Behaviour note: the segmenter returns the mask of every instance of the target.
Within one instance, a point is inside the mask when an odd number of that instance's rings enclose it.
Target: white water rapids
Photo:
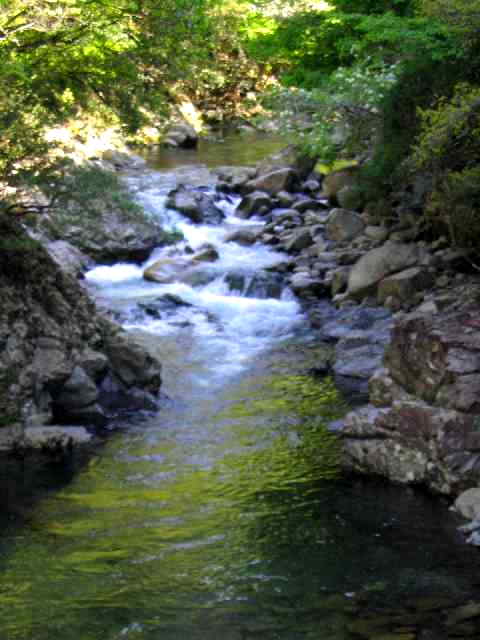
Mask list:
[[[177,212],[167,209],[165,205],[168,193],[182,176],[182,171],[172,172],[150,171],[128,178],[129,185],[138,201],[149,215],[158,218],[164,228],[180,231],[185,239],[176,246],[182,251],[187,246],[195,251],[207,243],[214,245],[219,254],[219,260],[200,267],[212,273],[211,280],[206,284],[193,285],[179,279],[169,284],[152,283],[143,279],[143,270],[159,259],[171,255],[172,247],[157,247],[143,265],[120,263],[110,266],[98,266],[86,274],[87,281],[95,290],[95,295],[109,307],[118,310],[133,310],[138,303],[145,304],[167,294],[174,294],[192,306],[179,306],[173,315],[137,318],[134,313],[124,321],[125,328],[177,340],[189,338],[188,343],[207,364],[208,374],[203,383],[221,382],[225,377],[239,372],[275,340],[284,339],[304,322],[298,302],[288,289],[284,289],[280,299],[246,297],[231,290],[225,279],[227,274],[243,274],[247,280],[267,268],[285,261],[288,257],[259,243],[248,247],[224,240],[230,232],[245,226],[258,230],[265,223],[259,219],[244,220],[236,217],[235,211],[240,199],[229,197],[215,203],[227,214],[221,225],[194,224]],[[189,168],[188,177],[194,182],[207,177],[202,169],[196,174]]]

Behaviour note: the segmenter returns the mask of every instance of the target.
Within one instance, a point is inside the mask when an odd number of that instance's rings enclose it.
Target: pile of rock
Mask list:
[[[0,312],[0,413],[2,417],[0,432],[0,448],[8,449],[35,442],[35,446],[58,448],[59,444],[89,439],[79,430],[65,430],[65,425],[83,425],[102,426],[121,409],[154,409],[157,405],[157,396],[161,383],[159,362],[149,355],[134,339],[96,311],[95,306],[75,278],[59,268],[43,247],[29,237],[15,221],[5,217],[0,218],[2,246],[0,254],[0,286],[2,290],[2,306]],[[64,426],[53,431],[43,428],[51,424]],[[34,433],[30,429],[44,429]]]
[[[335,356],[331,368],[339,381],[354,382],[352,389],[369,394],[370,404],[349,414],[343,422],[334,425],[343,438],[346,466],[357,471],[383,475],[396,482],[421,484],[443,494],[456,495],[463,490],[480,484],[480,330],[476,289],[480,280],[468,267],[467,254],[449,248],[444,238],[430,244],[420,239],[411,219],[391,218],[372,225],[371,207],[362,202],[356,169],[341,170],[323,180],[315,174],[301,177],[291,165],[235,183],[237,191],[244,194],[239,210],[243,217],[260,216],[268,221],[259,239],[289,253],[287,281],[308,310],[312,326],[318,329],[320,340],[335,341]],[[320,303],[322,299],[331,299],[337,306],[336,311]]]

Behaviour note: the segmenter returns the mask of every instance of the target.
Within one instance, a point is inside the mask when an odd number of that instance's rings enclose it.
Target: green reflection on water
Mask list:
[[[296,566],[289,556],[305,543],[324,544],[328,533],[320,520],[308,521],[322,483],[338,477],[338,443],[324,425],[344,409],[331,381],[316,382],[305,376],[276,376],[250,380],[223,399],[223,409],[211,417],[208,425],[202,424],[203,441],[196,441],[180,422],[178,434],[155,423],[112,437],[101,454],[67,488],[42,503],[34,513],[29,527],[13,539],[0,584],[0,638],[42,640],[53,637],[90,639],[127,637],[158,638],[204,638],[206,627],[210,637],[238,638],[237,633],[263,633],[265,638],[288,631],[285,609],[296,615],[290,600],[298,598],[304,589],[303,560]],[[313,588],[301,595],[304,605],[319,598]]]

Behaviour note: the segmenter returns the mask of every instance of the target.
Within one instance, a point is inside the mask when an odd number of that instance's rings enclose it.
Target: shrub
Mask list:
[[[434,232],[439,234],[447,232],[453,245],[464,248],[469,248],[480,251],[480,164],[462,171],[447,173],[428,197],[425,210],[426,221]]]
[[[420,110],[421,131],[414,146],[410,163],[413,171],[421,171],[430,175],[432,180],[432,189],[427,198],[425,210],[425,220],[434,233],[448,231],[452,244],[462,247],[480,249],[480,166],[478,162],[480,155],[480,88],[463,83],[456,86],[453,97],[449,99],[444,97],[438,100],[435,108]]]

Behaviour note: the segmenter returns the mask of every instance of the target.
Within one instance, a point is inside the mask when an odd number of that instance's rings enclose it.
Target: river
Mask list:
[[[236,199],[226,197],[219,203],[227,217],[220,226],[194,225],[165,207],[166,193],[180,181],[205,183],[209,175],[190,156],[169,152],[166,157],[152,158],[148,169],[125,178],[147,211],[180,232],[194,251],[207,242],[215,245],[221,257],[215,262],[199,269],[195,280],[156,284],[142,279],[142,270],[171,250],[158,248],[143,267],[130,264],[97,267],[87,274],[88,285],[100,304],[107,307],[162,360],[164,376],[162,409],[156,415],[140,414],[114,424],[111,433],[95,453],[55,463],[26,464],[10,459],[2,468],[3,503],[10,507],[3,515],[0,566],[0,640],[254,640],[345,640],[363,638],[407,640],[450,637],[441,624],[453,607],[480,596],[478,551],[464,545],[445,503],[421,493],[340,474],[338,444],[325,425],[348,408],[330,379],[316,380],[310,372],[319,355],[315,334],[308,330],[299,302],[286,288],[278,298],[268,298],[253,278],[287,257],[262,246],[242,247],[224,240],[229,231],[262,223],[235,218]],[[225,147],[211,145],[200,159],[210,165],[225,164]],[[453,626],[456,638],[477,637],[468,620],[463,627]],[[243,293],[231,288],[228,274],[242,275]],[[243,142],[246,163],[252,161],[251,142]]]

